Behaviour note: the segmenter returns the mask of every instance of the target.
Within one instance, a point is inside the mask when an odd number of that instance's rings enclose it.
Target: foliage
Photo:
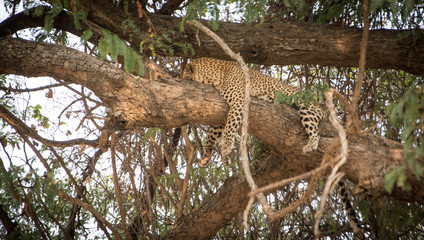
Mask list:
[[[33,106],[29,106],[28,109],[29,112],[31,117],[32,118],[38,121],[40,126],[44,127],[45,128],[49,128],[49,121],[48,117],[43,116],[41,113],[41,105],[37,104],[39,105]]]
[[[223,2],[213,0],[209,1],[196,0],[189,3],[184,19],[189,20],[203,18],[210,19],[210,24],[213,30],[219,27],[219,21],[228,17],[228,11],[224,11],[225,6],[230,6],[232,13],[240,16],[238,21],[250,23],[256,22],[260,23],[264,21],[278,21],[282,20],[327,23],[336,23],[351,26],[361,27],[363,20],[361,5],[361,1],[357,0],[342,0],[330,1],[322,0],[318,1],[300,0],[284,0],[280,1],[276,0],[258,1],[254,0],[242,1],[227,0]],[[375,29],[384,28],[388,26],[398,29],[406,29],[420,28],[424,25],[423,10],[423,2],[411,0],[404,1],[388,0],[374,0],[370,2],[371,24],[371,28]],[[183,29],[182,23],[180,28]]]
[[[103,31],[104,36],[99,42],[99,54],[103,59],[107,59],[107,56],[110,56],[112,60],[118,62],[118,57],[123,55],[124,59],[124,67],[125,71],[130,73],[135,70],[138,75],[142,76],[144,75],[143,62],[141,58],[131,47],[127,46],[125,42],[120,39],[118,35],[110,33],[107,29]]]
[[[393,125],[401,129],[401,137],[404,147],[403,153],[407,161],[407,166],[402,166],[394,170],[386,176],[386,191],[391,192],[395,182],[401,188],[410,190],[411,186],[406,183],[409,172],[411,172],[419,180],[423,175],[423,158],[424,146],[423,142],[424,122],[424,107],[423,90],[422,86],[413,86],[405,93],[405,97],[401,99],[398,103],[390,105],[387,109],[387,113],[390,114],[390,120]],[[407,168],[409,171],[405,171]]]
[[[190,44],[183,42],[176,42],[172,41],[172,38],[175,33],[173,30],[168,30],[167,32],[160,35],[159,36],[153,32],[147,36],[144,35],[139,27],[137,27],[133,19],[127,19],[122,22],[122,29],[124,30],[124,34],[128,34],[130,40],[136,37],[146,40],[141,41],[139,45],[140,53],[144,53],[145,49],[149,49],[154,57],[157,51],[160,51],[173,57],[174,53],[174,47],[180,47],[185,55],[189,52],[194,56],[194,50]]]
[[[291,105],[294,104],[298,106],[301,104],[305,105],[306,107],[310,104],[319,104],[320,102],[324,102],[325,98],[324,93],[328,90],[328,86],[324,85],[312,84],[307,86],[305,90],[302,92],[298,92],[292,95],[286,95],[278,91],[277,90],[276,98],[275,102],[285,104]]]

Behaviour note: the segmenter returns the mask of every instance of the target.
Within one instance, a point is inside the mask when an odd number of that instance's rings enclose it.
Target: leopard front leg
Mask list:
[[[223,158],[230,154],[234,147],[235,136],[241,124],[242,118],[242,109],[241,104],[233,104],[230,109],[229,114],[228,112],[227,122],[224,130],[223,137],[221,143],[221,153]]]
[[[210,127],[207,133],[207,137],[206,144],[205,144],[203,156],[198,165],[200,166],[198,167],[206,167],[208,164],[211,158],[212,150],[213,147],[221,136],[224,129],[224,127],[223,126],[219,126],[217,127]]]
[[[310,152],[314,150],[317,150],[320,138],[318,126],[321,120],[323,119],[324,115],[323,111],[318,107],[313,105],[311,105],[308,107],[301,105],[298,112],[299,112],[301,118],[301,122],[305,129],[309,137],[307,145],[304,146],[303,151],[305,153]]]

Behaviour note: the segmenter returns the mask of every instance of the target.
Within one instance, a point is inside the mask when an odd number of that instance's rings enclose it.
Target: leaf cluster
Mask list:
[[[30,115],[32,119],[38,121],[39,125],[46,129],[49,128],[49,118],[47,117],[42,115],[41,110],[42,108],[40,104],[35,105],[37,106],[29,106],[28,109]]]
[[[307,86],[303,92],[297,92],[294,94],[290,95],[284,94],[277,90],[275,102],[283,104],[294,105],[298,106],[302,104],[307,107],[311,104],[319,104],[320,101],[324,101],[325,97],[324,96],[325,92],[330,88],[326,85],[311,84]]]
[[[401,137],[404,147],[403,153],[407,161],[407,166],[402,166],[394,170],[386,175],[386,190],[391,191],[395,183],[402,188],[410,189],[410,186],[406,182],[409,174],[404,170],[408,169],[419,180],[423,175],[423,167],[424,141],[423,137],[424,129],[424,98],[422,86],[413,86],[406,92],[405,97],[398,102],[389,106],[386,111],[390,117],[390,121],[396,126],[401,129]]]
[[[123,55],[124,59],[124,68],[126,72],[131,73],[135,70],[138,75],[142,76],[144,75],[143,62],[141,56],[132,48],[128,46],[125,42],[121,40],[119,36],[115,34],[113,34],[108,30],[103,30],[104,37],[99,40],[98,48],[100,57],[106,60],[108,56],[114,61],[118,62],[118,57]]]

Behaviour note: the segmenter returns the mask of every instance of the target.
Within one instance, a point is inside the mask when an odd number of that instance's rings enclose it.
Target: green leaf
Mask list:
[[[93,36],[93,32],[89,29],[88,29],[84,31],[81,37],[81,40],[83,44],[86,44],[91,37]]]
[[[82,24],[80,23],[85,21],[88,14],[87,12],[82,10],[78,10],[75,14],[74,12],[74,18],[73,16],[75,28],[78,30],[80,30],[82,29],[81,25]]]
[[[44,27],[47,32],[49,32],[52,30],[54,19],[63,9],[63,7],[60,1],[55,1],[50,10],[46,15],[44,23]]]
[[[406,183],[407,178],[406,174],[402,172],[403,173],[400,173],[397,179],[397,186],[402,187],[400,188],[404,188]]]
[[[142,41],[141,41],[139,45],[139,49],[140,53],[143,53],[144,49],[143,46],[145,42],[144,40]]]
[[[109,52],[108,49],[108,45],[105,38],[101,38],[99,41],[98,45],[99,53],[99,57],[105,60],[106,58],[107,60],[107,53]]]
[[[142,60],[140,56],[138,55],[136,55],[138,60],[137,61],[137,72],[139,76],[144,76],[144,65]]]
[[[36,17],[39,17],[43,15],[44,13],[44,7],[40,6],[39,6],[35,8],[32,15]]]
[[[124,67],[125,71],[131,73],[134,69],[136,60],[135,53],[131,48],[127,47],[125,53],[124,58],[125,62]]]
[[[384,187],[386,191],[387,191],[390,195],[392,191],[395,183],[396,183],[397,178],[399,174],[403,171],[405,167],[403,166],[399,166],[401,167],[396,168],[390,172],[385,175],[385,180]]]
[[[386,191],[390,194],[391,194],[393,188],[396,181],[395,171],[391,171],[391,172],[385,175],[385,180],[384,187]]]
[[[403,112],[404,102],[405,101],[400,101],[399,103],[395,105],[391,108],[390,121],[394,124],[400,124],[402,119],[401,117]]]

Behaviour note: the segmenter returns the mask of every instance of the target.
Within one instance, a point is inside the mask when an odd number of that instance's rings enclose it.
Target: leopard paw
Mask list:
[[[303,153],[307,153],[318,149],[318,142],[310,144],[309,144],[303,147]]]
[[[232,151],[232,148],[230,147],[223,147],[222,146],[221,151],[222,158],[224,158],[229,155]]]
[[[207,166],[209,164],[211,157],[205,157],[201,159],[198,165],[198,166],[203,168]]]
[[[234,143],[226,144],[225,141],[222,141],[221,144],[221,152],[222,158],[224,158],[230,154],[234,148]]]

